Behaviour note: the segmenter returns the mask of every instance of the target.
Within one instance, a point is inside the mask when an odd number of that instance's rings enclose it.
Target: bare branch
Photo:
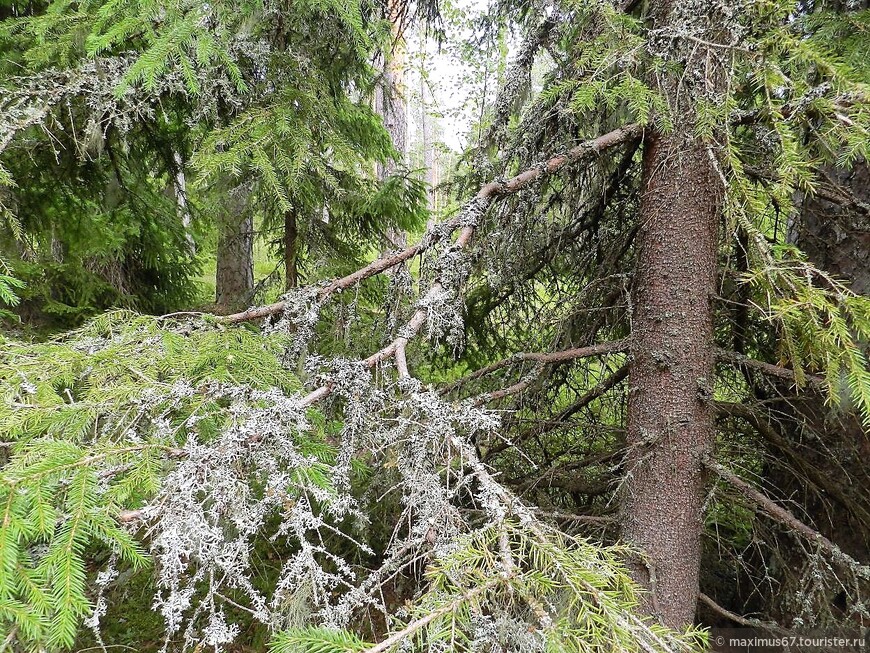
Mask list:
[[[834,559],[855,569],[865,569],[866,573],[870,574],[870,570],[841,550],[836,544],[820,533],[795,517],[790,511],[777,504],[741,478],[720,464],[708,459],[704,465],[754,503],[767,515],[792,530],[800,534],[810,541],[816,543]]]
[[[790,632],[781,628],[775,624],[771,624],[755,619],[745,617],[737,614],[723,607],[717,603],[710,597],[703,593],[699,593],[699,601],[711,609],[718,614],[740,625],[752,628],[758,628],[766,630],[770,632],[784,634]]]
[[[724,349],[716,349],[716,356],[718,360],[731,363],[760,371],[766,375],[775,377],[792,382],[796,382],[796,377],[794,371],[790,369],[750,358],[740,353]],[[825,387],[826,383],[825,378],[817,376],[806,375],[807,381],[813,386],[819,388]]]
[[[623,339],[579,348],[575,348],[553,352],[533,353],[518,353],[484,367],[464,376],[442,389],[439,394],[447,394],[468,382],[477,379],[514,364],[524,362],[534,362],[540,365],[556,364],[573,361],[582,358],[611,353],[624,352],[629,349],[629,339]]]
[[[534,436],[539,436],[557,429],[565,423],[568,419],[621,382],[628,376],[630,366],[625,364],[595,386],[589,390],[574,403],[563,410],[552,419],[520,433],[514,440],[504,440],[495,444],[487,452],[487,459]]]

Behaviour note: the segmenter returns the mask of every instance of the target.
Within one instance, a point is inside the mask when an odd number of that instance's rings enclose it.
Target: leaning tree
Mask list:
[[[794,632],[806,627],[866,623],[868,499],[861,460],[870,416],[870,377],[865,354],[870,301],[800,251],[834,262],[834,248],[819,248],[831,227],[864,257],[859,231],[868,208],[856,183],[868,150],[866,10],[833,2],[665,0],[658,2],[504,3],[524,42],[453,183],[459,205],[414,243],[328,282],[298,287],[279,302],[220,317],[187,314],[155,318],[110,312],[79,331],[40,345],[4,342],[3,465],[0,614],[18,640],[70,645],[83,618],[99,639],[113,619],[118,575],[151,563],[148,574],[168,647],[222,646],[270,629],[276,651],[677,649],[699,644],[692,623],[734,623]],[[532,65],[550,62],[543,84],[531,84]]]

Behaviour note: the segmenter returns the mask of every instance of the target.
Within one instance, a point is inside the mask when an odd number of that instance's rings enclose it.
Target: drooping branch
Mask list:
[[[862,570],[864,574],[870,576],[870,568],[866,567],[844,552],[833,542],[822,534],[797,518],[788,510],[773,501],[758,490],[722,465],[708,458],[704,462],[705,466],[759,507],[763,512],[776,521],[813,542],[839,562],[844,563],[855,570]]]
[[[638,136],[642,130],[641,125],[633,124],[612,131],[597,138],[580,144],[563,154],[558,155],[535,167],[529,169],[505,182],[492,182],[483,187],[473,199],[468,203],[454,220],[463,225],[453,248],[462,252],[472,240],[478,217],[483,214],[494,198],[515,193],[545,175],[554,173],[570,163],[588,159]],[[439,275],[419,304],[419,308],[400,331],[400,335],[390,343],[363,361],[367,368],[372,369],[379,363],[394,357],[397,351],[401,352],[401,373],[406,374],[407,368],[404,358],[404,350],[410,339],[417,335],[428,317],[427,305],[445,291],[445,285]],[[302,406],[309,406],[329,396],[334,386],[327,384],[312,392],[301,400]]]
[[[638,124],[630,124],[578,145],[564,153],[557,155],[542,163],[526,170],[505,182],[494,181],[482,187],[472,202],[477,202],[486,208],[495,197],[513,194],[525,188],[543,176],[554,173],[571,163],[596,155],[639,136],[643,128]],[[457,215],[429,230],[420,242],[394,254],[383,257],[356,271],[324,286],[317,295],[321,301],[364,280],[394,267],[424,251],[462,227],[456,246],[462,249],[470,240],[475,227],[463,224],[468,210],[463,210]],[[283,312],[288,305],[284,300],[275,303],[220,317],[219,322],[231,324],[259,319]]]
[[[451,232],[461,225],[462,229],[453,247],[460,250],[467,246],[473,235],[477,216],[497,197],[517,192],[545,174],[553,173],[569,163],[585,159],[637,137],[642,129],[637,125],[629,125],[582,144],[514,177],[506,182],[493,182],[483,187],[459,215],[442,226]],[[415,313],[400,331],[396,339],[362,361],[365,368],[372,369],[379,363],[396,357],[400,376],[408,377],[405,348],[412,337],[418,333],[427,319],[426,299],[436,296],[445,289],[440,277],[432,285]],[[422,250],[422,244],[408,248],[396,255],[382,259],[326,286],[320,292],[321,298],[378,273],[411,257]],[[284,301],[279,303],[220,318],[223,323],[234,323],[280,313],[285,307]],[[299,400],[299,406],[303,408],[311,406],[333,394],[335,384],[327,382]],[[580,357],[584,354],[579,349],[568,352],[557,352],[550,354],[527,354],[531,360],[557,362]],[[625,343],[620,341],[593,346],[585,355],[625,349]],[[140,509],[125,511],[118,516],[122,522],[134,522],[144,517],[146,512]],[[429,243],[430,238],[424,238],[423,243]]]

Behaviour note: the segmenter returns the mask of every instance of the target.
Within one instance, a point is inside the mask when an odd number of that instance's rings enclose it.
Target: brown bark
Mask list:
[[[715,435],[711,399],[714,356],[711,298],[715,290],[717,232],[721,201],[721,184],[704,145],[691,139],[691,124],[678,125],[672,135],[649,133],[644,146],[642,192],[636,275],[633,301],[631,389],[628,404],[628,437],[627,476],[621,517],[623,537],[642,553],[631,565],[634,577],[649,590],[642,598],[644,609],[669,627],[681,628],[693,621],[699,592],[700,544],[705,481],[703,458],[711,451]]]
[[[236,201],[231,198],[227,213],[219,225],[220,233],[217,251],[216,290],[216,301],[218,312],[224,312],[244,306],[250,301],[253,290],[253,220],[250,214]]]
[[[290,210],[285,213],[284,220],[284,245],[285,267],[285,290],[290,290],[298,287],[298,242],[299,234],[296,214],[294,210]]]

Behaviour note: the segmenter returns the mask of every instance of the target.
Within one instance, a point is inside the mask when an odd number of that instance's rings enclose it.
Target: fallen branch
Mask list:
[[[599,154],[611,148],[640,136],[643,130],[639,124],[632,124],[612,131],[597,138],[580,144],[572,149],[518,175],[505,182],[492,182],[484,186],[457,216],[443,224],[439,229],[451,232],[463,225],[454,247],[463,250],[471,240],[475,227],[474,221],[468,221],[468,212],[485,210],[495,197],[516,193],[544,175],[554,173],[569,163]],[[361,362],[370,370],[379,363],[396,356],[400,376],[409,377],[405,355],[405,349],[410,339],[418,333],[427,319],[427,309],[422,305],[400,331],[400,336]],[[324,287],[320,292],[321,301],[335,292],[392,267],[422,251],[422,244],[418,244],[399,253],[379,260]],[[265,317],[279,313],[286,307],[285,301],[218,318],[220,322],[231,324]],[[300,400],[301,407],[308,407],[330,396],[335,388],[335,383],[328,383],[310,392]],[[118,520],[125,523],[136,521],[144,515],[144,509],[122,511],[118,516]],[[436,296],[445,289],[438,278],[432,285],[421,303]],[[556,352],[554,362],[561,356],[568,355],[563,352]],[[534,356],[551,356],[547,354],[530,354]],[[431,239],[424,238],[424,243]],[[606,343],[611,346],[616,343]]]
[[[642,128],[637,123],[615,130],[590,141],[585,142],[573,148],[564,154],[553,157],[543,164],[529,169],[505,182],[492,182],[483,187],[454,220],[459,220],[459,223],[467,222],[467,215],[485,211],[495,197],[516,193],[544,175],[553,173],[568,164],[602,152],[641,135]],[[404,360],[404,350],[407,344],[419,331],[427,319],[427,300],[433,300],[445,289],[440,277],[432,285],[421,302],[421,306],[400,331],[401,335],[387,345],[364,360],[363,364],[371,370],[379,363],[394,357],[397,351],[401,351],[403,369],[399,370],[404,374],[407,370]],[[334,385],[328,384],[312,392],[301,400],[302,406],[309,406],[331,395]],[[461,251],[467,247],[474,233],[475,220],[463,226],[453,248]]]

